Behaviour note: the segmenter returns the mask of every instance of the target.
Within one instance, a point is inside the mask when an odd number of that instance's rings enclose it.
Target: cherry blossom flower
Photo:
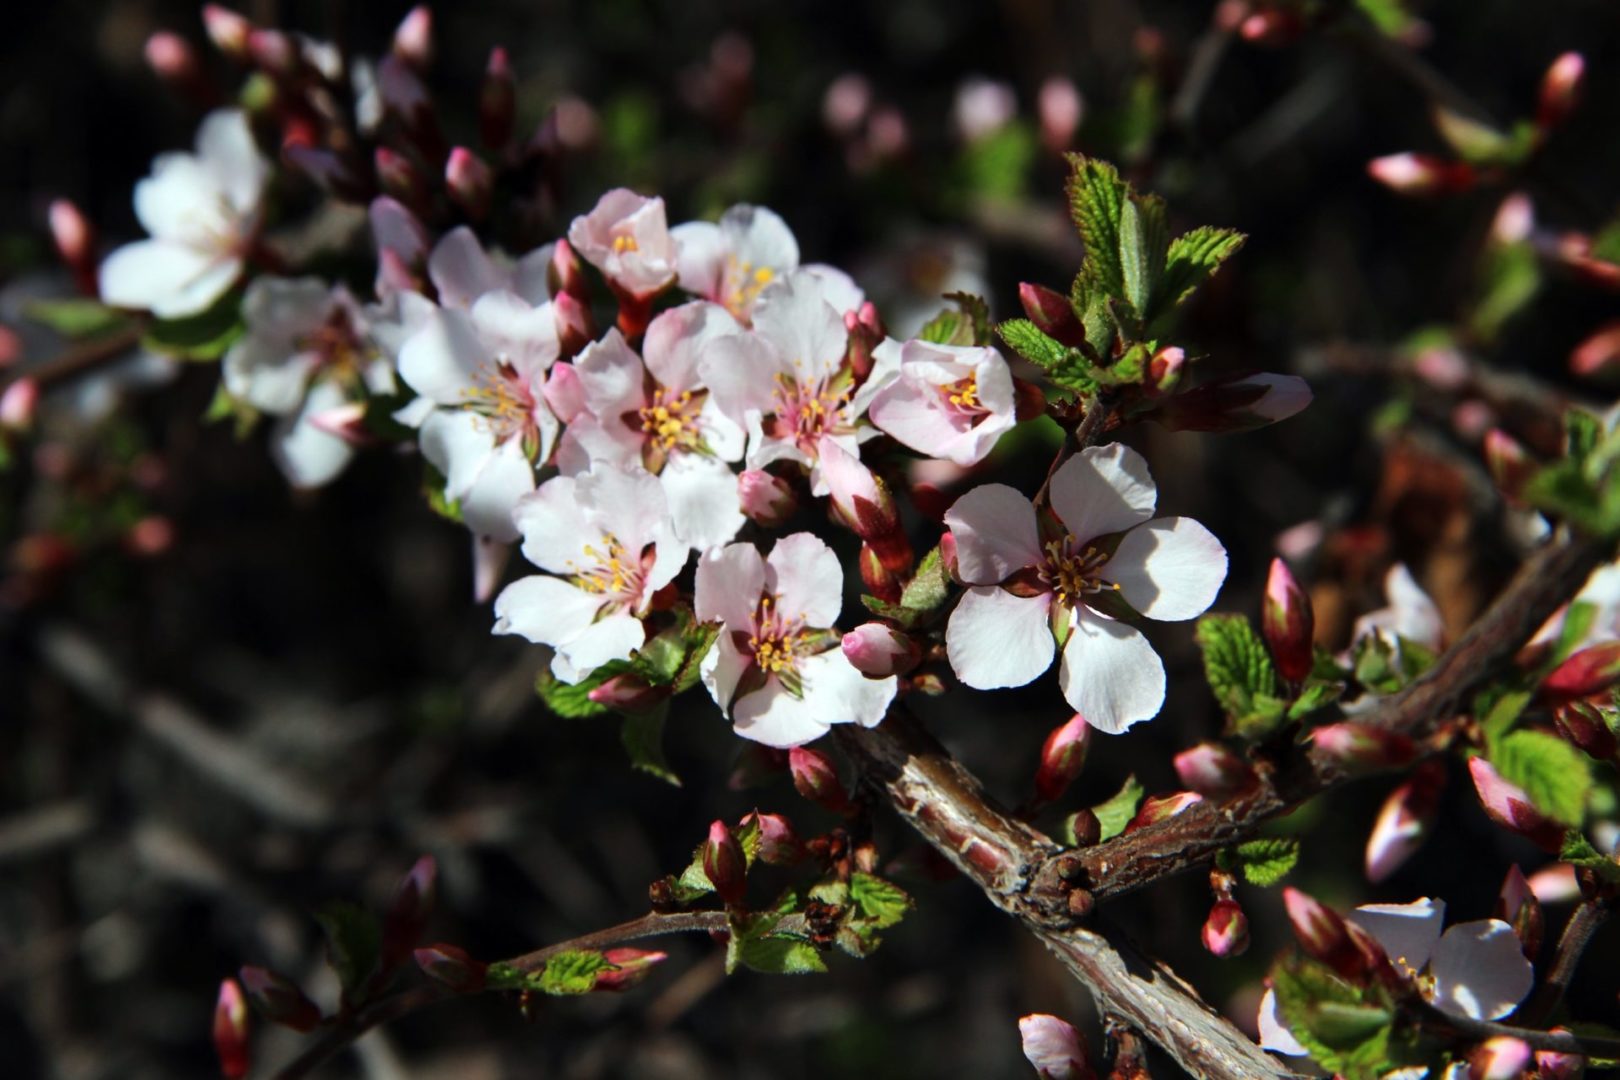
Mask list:
[[[545,376],[558,354],[557,332],[551,303],[533,306],[516,294],[497,290],[479,297],[468,310],[441,307],[429,314],[399,350],[399,375],[421,398],[399,414],[401,421],[419,424],[422,453],[445,477],[445,497],[459,502],[464,521],[476,533],[504,543],[517,538],[510,513],[519,498],[535,488],[534,464],[549,458],[559,427],[544,398]]]
[[[753,544],[732,544],[704,555],[697,565],[695,605],[697,618],[723,624],[717,642],[702,663],[700,677],[742,737],[780,748],[801,745],[826,734],[831,724],[852,722],[869,727],[880,723],[898,687],[895,677],[870,679],[851,665],[840,646],[841,636],[834,628],[842,603],[843,575],[837,558],[824,542],[809,533],[794,533],[777,541],[768,557],[762,558]]]
[[[548,278],[554,245],[547,244],[515,259],[486,251],[470,228],[461,226],[445,234],[434,246],[428,258],[427,270],[440,306],[467,309],[486,293],[502,291],[514,294],[535,307],[550,298]]]
[[[519,500],[511,515],[522,536],[522,554],[546,573],[525,577],[507,586],[496,599],[494,634],[514,634],[555,649],[551,670],[559,680],[574,684],[608,661],[626,659],[645,642],[644,616],[655,593],[669,583],[685,564],[689,549],[672,535],[663,490],[656,479],[640,468],[625,469],[603,464],[580,476],[556,476]]]
[[[318,278],[289,279],[261,276],[247,289],[241,309],[248,330],[226,353],[221,364],[225,390],[264,413],[279,418],[272,438],[272,456],[295,487],[316,487],[331,481],[348,463],[353,454],[351,442],[339,432],[350,418],[348,408],[370,394],[391,394],[395,388],[392,366],[369,341],[366,321],[353,297],[341,286],[333,288]]]
[[[674,279],[676,271],[676,245],[668,228],[663,200],[657,197],[647,198],[625,188],[617,188],[604,194],[590,213],[574,219],[568,233],[569,242],[580,256],[601,270],[613,287],[632,297],[643,299],[658,293]]]
[[[718,338],[741,330],[724,308],[699,300],[661,313],[647,328],[641,357],[636,355],[616,329],[586,349],[572,366],[580,386],[584,412],[574,417],[558,450],[559,467],[565,472],[579,472],[595,459],[637,464],[660,477],[679,537],[701,551],[730,541],[744,522],[737,479],[727,464],[743,457],[744,433],[720,408],[698,377],[698,359]]]
[[[670,230],[677,244],[677,277],[681,288],[725,307],[736,319],[747,321],[762,290],[777,278],[798,268],[799,250],[795,237],[781,217],[767,208],[739,204],[728,209],[717,223],[689,222]]]
[[[899,442],[929,457],[944,458],[964,467],[985,459],[1001,435],[1014,425],[1016,399],[1011,374],[1003,357],[994,348],[935,344],[914,339],[900,346],[898,376],[875,393],[869,410],[872,422]]]
[[[1355,624],[1353,640],[1375,635],[1383,638],[1395,647],[1401,638],[1437,651],[1443,644],[1443,625],[1438,609],[1431,598],[1423,591],[1404,564],[1396,564],[1388,571],[1385,581],[1385,590],[1388,606],[1360,617]]]
[[[1157,492],[1144,458],[1131,449],[1115,444],[1081,451],[1059,467],[1050,484],[1051,512],[1042,523],[1029,499],[1004,484],[981,485],[960,497],[944,517],[956,545],[959,576],[970,587],[948,620],[947,653],[956,675],[968,686],[987,689],[1025,685],[1050,667],[1057,643],[1063,646],[1060,682],[1066,701],[1096,729],[1115,734],[1158,714],[1166,685],[1162,662],[1140,631],[1116,617],[1130,609],[1151,619],[1175,621],[1190,619],[1206,611],[1226,577],[1227,555],[1219,541],[1200,523],[1184,517],[1152,518]]]
[[[861,420],[874,394],[895,373],[899,350],[886,342],[873,351],[874,367],[860,383],[846,357],[848,334],[843,320],[827,298],[825,281],[802,269],[773,283],[761,295],[750,331],[720,339],[708,349],[699,369],[702,381],[711,389],[720,408],[749,431],[746,467],[759,470],[778,460],[795,461],[809,469],[813,494],[827,495],[829,487],[820,470],[818,446],[825,437],[838,443],[849,455],[859,457],[859,443],[877,432]]]
[[[1501,920],[1490,919],[1454,924],[1442,934],[1445,901],[1424,898],[1409,904],[1377,904],[1360,906],[1346,916],[1376,939],[1398,971],[1413,979],[1423,996],[1440,1011],[1471,1020],[1497,1020],[1511,1013],[1531,990],[1534,974],[1511,927]]]
[[[197,136],[195,154],[167,153],[156,158],[151,175],[136,185],[134,199],[136,215],[151,237],[116,249],[100,268],[100,292],[108,305],[149,310],[160,318],[184,317],[206,310],[237,281],[260,221],[262,198],[270,167],[257,150],[244,113],[239,110],[218,110],[205,117]]]

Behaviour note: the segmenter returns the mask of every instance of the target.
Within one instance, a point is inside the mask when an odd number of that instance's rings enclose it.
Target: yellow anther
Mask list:
[[[635,237],[626,233],[613,237],[612,250],[617,253],[635,252],[640,249]]]

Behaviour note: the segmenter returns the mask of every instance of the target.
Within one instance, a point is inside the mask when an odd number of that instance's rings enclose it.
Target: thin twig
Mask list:
[[[117,359],[139,343],[145,331],[144,321],[137,320],[118,330],[83,341],[40,363],[19,371],[11,382],[24,378],[31,378],[43,389],[69,379]]]
[[[1582,956],[1593,937],[1607,920],[1613,909],[1613,899],[1605,898],[1585,898],[1571,916],[1557,944],[1553,962],[1536,993],[1523,1011],[1522,1019],[1528,1024],[1537,1025],[1545,1023],[1560,1004]]]
[[[1589,1057],[1610,1058],[1620,1056],[1620,1038],[1549,1031],[1484,1020],[1473,1020],[1428,1008],[1424,1020],[1425,1027],[1440,1031],[1447,1031],[1466,1040],[1477,1041],[1501,1037],[1517,1039],[1536,1050],[1546,1050]]]

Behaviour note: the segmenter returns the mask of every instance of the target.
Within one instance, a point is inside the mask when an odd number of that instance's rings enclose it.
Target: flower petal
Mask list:
[[[1530,991],[1533,981],[1533,969],[1523,954],[1521,943],[1509,925],[1495,918],[1458,924],[1447,930],[1434,950],[1430,968],[1434,979],[1433,1005],[1452,1015],[1477,1020],[1495,1020],[1510,1014]]]
[[[555,646],[573,639],[592,625],[603,602],[602,595],[590,593],[559,578],[545,575],[532,575],[518,580],[505,587],[495,601],[496,620],[492,633],[518,635],[534,643]]]
[[[1415,971],[1421,970],[1431,957],[1440,938],[1445,912],[1445,901],[1429,898],[1424,898],[1408,904],[1384,904],[1362,905],[1345,916],[1371,934],[1398,968],[1403,965]]]
[[[732,711],[735,732],[740,736],[772,747],[787,748],[810,742],[827,733],[829,725],[807,696],[795,699],[773,676],[765,687],[747,694],[738,699]]]
[[[847,342],[847,332],[840,314],[823,299],[821,289],[815,279],[801,271],[778,279],[763,291],[753,315],[754,329],[773,343],[803,380],[813,380],[834,374],[842,363]]]
[[[1266,1050],[1290,1056],[1307,1056],[1310,1052],[1295,1039],[1291,1032],[1284,1024],[1279,1014],[1275,992],[1268,987],[1261,999],[1257,1019],[1261,1046]]]
[[[897,691],[897,679],[893,676],[875,679],[867,677],[852,665],[839,647],[799,660],[799,670],[803,679],[804,703],[823,724],[855,723],[864,727],[873,727],[881,722]]]
[[[242,270],[240,258],[226,257],[165,240],[153,239],[128,244],[115,250],[100,264],[99,285],[102,301],[116,307],[148,310],[160,318],[179,318],[204,312],[231,287]]]
[[[780,612],[788,618],[802,618],[808,628],[831,628],[836,622],[842,606],[844,579],[838,558],[822,540],[810,533],[800,531],[778,540],[767,559],[769,588],[775,593]]]
[[[460,226],[447,233],[435,246],[429,258],[428,271],[442,305],[462,309],[469,309],[480,295],[508,286],[507,276],[493,262],[469,227]]]
[[[576,478],[575,495],[599,533],[608,534],[620,542],[633,557],[654,541],[667,516],[667,505],[663,490],[657,478],[639,467],[624,469],[600,465]]]
[[[329,383],[322,382],[313,387],[302,411],[294,418],[286,418],[277,424],[271,443],[272,457],[292,486],[305,489],[320,487],[339,475],[353,457],[353,449],[347,442],[312,423],[309,417],[344,403],[342,391]]]
[[[421,396],[445,405],[456,405],[466,401],[464,392],[475,385],[477,372],[486,359],[485,350],[470,319],[464,312],[440,308],[426,316],[419,327],[405,341],[400,350],[399,373],[402,379]]]
[[[557,647],[551,666],[553,674],[561,681],[571,684],[578,682],[604,663],[626,659],[645,642],[645,629],[640,619],[628,614],[619,613],[600,619]]]
[[[1157,620],[1174,621],[1189,619],[1203,613],[1213,601],[1227,575],[1228,559],[1223,545],[1202,524],[1188,517],[1158,518],[1126,531],[1113,557],[1102,569],[1102,577],[1118,584],[1126,602],[1143,615]]]
[[[1047,619],[1051,601],[1050,594],[1021,598],[995,586],[969,588],[950,616],[947,629],[947,654],[956,676],[966,685],[983,690],[1026,685],[1049,668],[1056,648]]]
[[[731,542],[746,520],[741,510],[737,477],[724,463],[697,455],[688,454],[672,458],[661,471],[658,478],[666,495],[676,537],[689,546],[701,551]]]
[[[729,633],[722,632],[713,646],[700,662],[700,676],[711,697],[721,709],[723,715],[730,717],[730,704],[742,674],[750,664],[750,658],[742,654],[733,642]]]
[[[1039,565],[1043,560],[1033,506],[1029,499],[1007,485],[989,484],[974,488],[959,498],[943,517],[956,541],[958,572],[964,582],[976,585],[996,585],[1024,567]]]
[[[583,549],[588,545],[595,545],[600,539],[599,531],[587,517],[586,510],[576,492],[577,478],[562,476],[548,480],[532,493],[523,497],[513,509],[513,522],[523,537],[522,552],[531,563],[553,574],[568,575],[593,562]]]
[[[1075,539],[1084,542],[1100,535],[1128,529],[1150,519],[1156,502],[1156,489],[1145,459],[1134,450],[1116,443],[1100,447],[1087,448],[1069,458],[1051,479],[1050,491],[1052,508]]]
[[[584,398],[585,408],[602,422],[604,427],[623,426],[622,413],[639,409],[645,404],[643,364],[615,326],[602,339],[587,346],[574,363]]]
[[[676,245],[676,260],[677,278],[680,288],[690,293],[713,300],[719,298],[721,278],[728,252],[726,243],[719,226],[712,222],[698,221],[675,226],[669,231]]]
[[[473,303],[470,316],[489,359],[511,364],[516,371],[530,379],[546,371],[560,354],[555,312],[549,302],[534,307],[514,293],[502,290],[484,294]],[[540,390],[540,383],[534,380],[533,389]]]
[[[1095,729],[1117,735],[1136,723],[1154,718],[1164,702],[1165,672],[1158,656],[1141,631],[1124,622],[1103,618],[1083,607],[1077,609],[1060,668],[1060,683],[1065,699]]]
[[[767,566],[752,543],[734,543],[716,551],[707,552],[699,561],[696,574],[694,604],[696,616],[703,621],[721,621],[728,630],[752,631],[755,609],[765,588]]]
[[[473,532],[500,542],[509,542],[518,539],[519,532],[513,521],[513,511],[521,497],[534,490],[535,478],[533,467],[515,438],[496,446],[461,501],[462,520]]]
[[[665,311],[652,320],[645,333],[642,349],[646,367],[661,386],[677,393],[697,387],[699,362],[715,340],[724,335],[740,333],[741,327],[723,307],[706,301],[694,301]]]

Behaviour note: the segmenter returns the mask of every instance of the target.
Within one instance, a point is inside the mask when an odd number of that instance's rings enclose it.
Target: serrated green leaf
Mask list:
[[[850,884],[835,877],[827,877],[811,886],[807,895],[812,900],[835,907],[844,907],[849,903],[850,893]]]
[[[1579,830],[1571,829],[1565,833],[1559,859],[1578,868],[1593,870],[1610,884],[1620,884],[1620,864],[1613,858],[1600,853]]]
[[[937,545],[920,562],[912,579],[903,590],[900,603],[902,607],[920,616],[934,612],[944,603],[948,596],[951,582]]]
[[[1110,163],[1076,154],[1069,154],[1071,172],[1066,188],[1070,214],[1085,246],[1085,259],[1105,293],[1117,297],[1124,296],[1120,250],[1121,222],[1130,193],[1129,186]]]
[[[1204,615],[1198,622],[1195,635],[1203,656],[1206,677],[1212,692],[1234,724],[1243,728],[1246,738],[1265,735],[1286,713],[1288,704],[1278,696],[1278,680],[1269,651],[1245,615]]]
[[[1406,1055],[1393,1039],[1394,1008],[1381,984],[1356,987],[1320,963],[1295,953],[1284,957],[1272,967],[1271,978],[1280,1019],[1317,1064],[1350,1080],[1372,1080],[1394,1066],[1405,1063]]]
[[[740,965],[762,973],[787,975],[825,973],[827,969],[818,949],[807,940],[785,936],[768,936],[733,941],[733,946],[728,949],[728,973]]]
[[[553,675],[549,667],[543,668],[536,680],[536,691],[548,708],[556,715],[565,719],[580,719],[604,715],[611,711],[607,706],[591,700],[588,694],[610,676],[629,671],[629,664],[623,661],[614,661],[599,668],[584,680],[575,684],[564,683]]]
[[[526,981],[529,987],[554,996],[569,996],[587,994],[594,988],[599,974],[614,968],[602,952],[594,950],[569,950],[551,957],[540,972]]]
[[[1061,343],[1047,335],[1028,319],[1014,319],[999,323],[995,329],[998,334],[1014,352],[1045,370],[1054,370],[1062,367],[1067,350]]]
[[[345,998],[352,1001],[377,969],[380,957],[382,930],[380,922],[373,913],[351,902],[335,900],[315,914],[325,936],[327,961],[339,978]]]
[[[720,623],[711,622],[690,624],[685,631],[683,638],[686,648],[686,654],[673,682],[674,693],[683,693],[699,681],[701,663],[718,637],[720,630]]]
[[[1533,696],[1533,690],[1528,688],[1496,686],[1481,692],[1474,700],[1473,713],[1480,723],[1487,746],[1494,746],[1520,716]]]
[[[1504,779],[1524,790],[1538,809],[1566,826],[1578,827],[1583,820],[1592,782],[1588,759],[1562,738],[1545,732],[1521,729],[1504,735],[1491,749],[1490,761]]]
[[[1344,686],[1338,682],[1321,682],[1313,681],[1306,684],[1302,689],[1297,699],[1289,706],[1287,714],[1290,720],[1301,719],[1334,703],[1343,694]]]
[[[629,755],[633,767],[677,787],[682,786],[680,778],[668,764],[663,745],[663,734],[668,712],[668,702],[661,702],[657,707],[641,712],[625,714],[620,731],[621,741]]]
[[[1182,303],[1213,276],[1224,262],[1242,246],[1246,239],[1245,235],[1234,230],[1205,226],[1191,230],[1169,242],[1164,271],[1158,287],[1153,313],[1155,317]]]
[[[1300,848],[1298,840],[1290,838],[1261,838],[1237,845],[1232,851],[1234,861],[1248,883],[1261,887],[1269,887],[1278,883],[1293,869],[1297,862]]]
[[[906,892],[887,880],[858,871],[851,875],[849,886],[849,897],[861,918],[872,923],[878,929],[886,929],[899,923],[914,906],[912,899]]]
[[[1143,224],[1141,212],[1135,200],[1127,198],[1122,204],[1119,232],[1121,278],[1124,297],[1139,316],[1146,316],[1151,291],[1156,281],[1151,275],[1152,257],[1147,249],[1148,241]]]
[[[246,331],[241,316],[241,291],[235,290],[227,294],[208,309],[195,315],[174,319],[158,319],[149,323],[141,344],[149,350],[186,361],[206,362],[219,359]]]
[[[40,324],[69,339],[80,340],[103,336],[131,326],[132,319],[128,314],[92,299],[82,297],[31,301],[22,306],[22,314],[25,319]]]
[[[917,339],[935,344],[954,345],[971,345],[972,330],[970,321],[960,310],[942,309],[917,332]]]
[[[1107,840],[1119,835],[1135,815],[1144,794],[1144,789],[1134,775],[1129,776],[1117,794],[1092,808],[1100,824],[1100,840]]]

